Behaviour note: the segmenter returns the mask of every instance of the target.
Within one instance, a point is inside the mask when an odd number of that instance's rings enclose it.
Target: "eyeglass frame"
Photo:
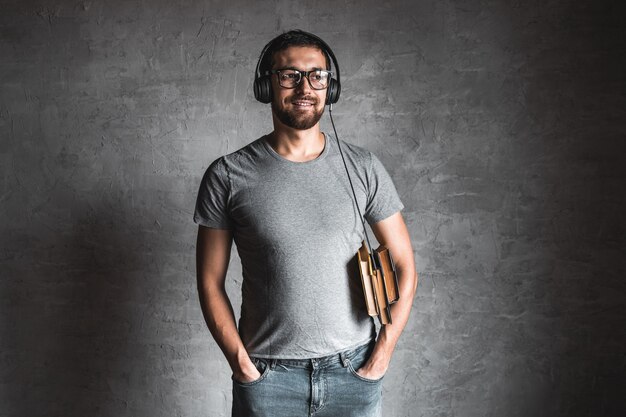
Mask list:
[[[280,68],[282,69],[277,69],[266,71],[265,75],[281,74],[279,72],[288,70],[295,71],[301,74],[300,80],[297,84],[292,87],[286,87],[282,85],[280,81],[280,77],[278,78],[278,82],[281,88],[290,89],[294,89],[302,83],[302,79],[306,78],[311,88],[317,91],[327,90],[330,84],[330,80],[334,74],[332,71],[323,69],[315,69],[308,71],[304,71],[293,68]],[[316,88],[312,85],[309,75],[318,71],[323,71],[329,74],[329,80],[326,86],[322,88]]]

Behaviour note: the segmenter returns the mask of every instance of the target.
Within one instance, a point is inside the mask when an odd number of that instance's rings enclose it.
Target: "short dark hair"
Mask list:
[[[260,65],[260,74],[264,74],[272,69],[274,62],[273,58],[275,53],[282,51],[290,47],[313,47],[318,49],[325,55],[327,68],[329,71],[331,68],[330,58],[326,50],[326,47],[318,40],[308,35],[307,33],[300,30],[291,30],[276,37],[270,42],[270,46],[264,55]]]

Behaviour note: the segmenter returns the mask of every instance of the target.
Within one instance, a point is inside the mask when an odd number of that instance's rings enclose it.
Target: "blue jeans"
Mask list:
[[[241,383],[233,380],[233,402],[232,417],[241,417],[380,417],[382,409],[382,379],[372,380],[361,377],[356,372],[368,359],[373,349],[374,341],[360,347],[322,358],[298,360],[266,359],[251,358],[261,374],[260,379],[247,383]]]

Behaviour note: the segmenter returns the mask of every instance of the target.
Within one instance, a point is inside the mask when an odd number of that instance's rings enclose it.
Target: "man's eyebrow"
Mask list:
[[[319,67],[314,67],[308,71],[297,68],[293,66],[285,66],[287,67],[283,67],[276,69],[279,70],[294,70],[302,72],[314,71],[321,70],[326,70],[325,68]]]

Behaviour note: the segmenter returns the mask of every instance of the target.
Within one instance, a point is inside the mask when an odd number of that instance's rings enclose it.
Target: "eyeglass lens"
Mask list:
[[[295,88],[302,80],[302,76],[305,75],[308,79],[312,88],[315,89],[323,89],[327,88],[330,75],[330,71],[320,70],[315,70],[307,72],[303,72],[296,70],[287,69],[278,71],[279,82],[282,87],[289,88]]]

